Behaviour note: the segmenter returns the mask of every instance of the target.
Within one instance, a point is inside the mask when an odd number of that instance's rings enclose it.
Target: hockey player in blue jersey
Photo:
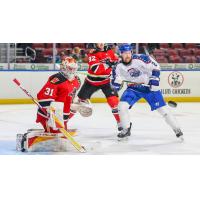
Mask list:
[[[128,82],[127,88],[122,95],[120,100],[119,107],[119,113],[121,121],[122,131],[118,135],[119,138],[124,138],[131,135],[131,129],[132,123],[129,115],[129,111],[132,107],[139,99],[143,98],[147,101],[150,106],[152,111],[157,110],[159,114],[163,117],[168,125],[172,128],[175,133],[176,137],[183,140],[183,134],[175,118],[169,111],[164,100],[161,92],[159,88],[160,76],[160,67],[158,63],[151,57],[147,55],[141,54],[132,54],[132,49],[129,44],[125,44],[120,47],[121,57],[121,62],[117,64],[113,70],[112,77],[112,84],[115,89],[118,90],[121,88],[124,82]]]

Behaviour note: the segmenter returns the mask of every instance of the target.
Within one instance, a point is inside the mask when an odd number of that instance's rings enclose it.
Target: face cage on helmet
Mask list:
[[[66,67],[61,67],[61,72],[62,70],[63,74],[69,78],[73,78],[75,75],[77,71],[77,65],[75,69],[75,67],[68,66],[64,66]]]

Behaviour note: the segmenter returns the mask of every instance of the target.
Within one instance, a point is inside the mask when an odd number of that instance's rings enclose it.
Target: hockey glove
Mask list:
[[[159,90],[159,86],[160,78],[159,79],[160,75],[160,70],[158,70],[154,69],[153,71],[152,69],[152,75],[149,80],[149,83],[148,83],[150,86],[150,90],[153,91],[158,91]]]
[[[148,85],[150,85],[150,90],[153,91],[157,91],[161,88],[159,88],[159,83],[160,79],[158,77],[152,76],[151,75]]]
[[[111,61],[110,59],[106,59],[105,62],[111,69],[113,66],[114,66],[119,62],[115,61]]]

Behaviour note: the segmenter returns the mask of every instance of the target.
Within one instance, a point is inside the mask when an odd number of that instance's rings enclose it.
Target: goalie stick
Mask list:
[[[86,151],[85,147],[80,145],[79,143],[75,141],[73,137],[72,137],[68,131],[66,131],[64,127],[57,117],[54,115],[55,122],[59,125],[59,129],[65,136],[70,142],[78,151],[82,153],[86,152]],[[22,87],[20,82],[15,78],[14,80],[13,78],[13,82],[28,96],[44,113],[48,113],[47,112],[39,103],[24,87]]]

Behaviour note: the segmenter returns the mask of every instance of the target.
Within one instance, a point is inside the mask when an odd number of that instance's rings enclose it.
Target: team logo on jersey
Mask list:
[[[50,82],[54,84],[58,82],[59,80],[60,79],[56,77],[54,78],[50,81]]]
[[[141,75],[141,71],[137,70],[139,69],[132,68],[128,70],[128,74],[129,73],[131,77],[139,77]]]
[[[171,87],[176,88],[180,87],[183,83],[184,82],[184,78],[182,74],[179,72],[173,72],[169,74],[168,78],[168,82]]]

